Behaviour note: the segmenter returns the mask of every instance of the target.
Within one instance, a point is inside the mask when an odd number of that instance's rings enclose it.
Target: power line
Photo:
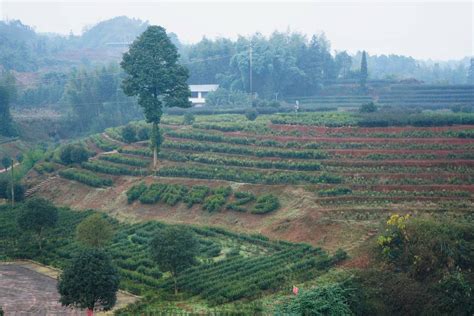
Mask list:
[[[120,67],[115,71],[111,71],[99,73],[98,74],[82,76],[71,78],[70,77],[64,78],[35,79],[33,83],[29,84],[21,84],[20,87],[36,87],[40,84],[46,84],[55,82],[60,83],[61,81],[78,80],[86,79],[91,78],[97,78],[105,75],[108,76],[117,76],[125,74]],[[177,64],[184,65],[189,65],[209,61],[222,59],[244,54],[247,51],[242,51],[234,54],[224,55],[202,59],[187,62],[179,63]],[[6,87],[11,86],[15,86],[18,84],[14,83],[15,84],[0,84],[0,86],[4,86]]]

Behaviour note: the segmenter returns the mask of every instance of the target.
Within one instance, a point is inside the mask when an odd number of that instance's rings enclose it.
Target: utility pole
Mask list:
[[[11,194],[12,202],[11,200],[12,205],[12,209],[14,206],[15,197],[14,178],[14,163],[15,163],[13,159],[11,161]]]
[[[250,43],[249,56],[249,78],[250,96],[251,106],[253,106],[253,90],[252,73],[252,54],[253,52],[252,43]]]

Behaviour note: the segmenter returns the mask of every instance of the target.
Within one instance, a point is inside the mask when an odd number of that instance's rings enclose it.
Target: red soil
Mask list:
[[[439,132],[464,130],[469,129],[474,129],[474,125],[459,125],[451,126],[429,127],[415,127],[411,126],[399,127],[372,127],[368,128],[362,127],[331,127],[319,126],[297,125],[273,124],[269,124],[270,128],[275,130],[282,131],[315,132],[321,134],[346,133],[363,133],[361,134],[380,133],[395,134],[404,132],[417,131]]]
[[[342,159],[337,160],[324,160],[320,161],[325,165],[334,166],[342,166],[346,165],[355,166],[411,166],[428,167],[443,166],[474,166],[474,160],[465,160],[459,159],[445,160],[441,159],[421,160],[405,160],[401,159],[393,160],[360,160]]]

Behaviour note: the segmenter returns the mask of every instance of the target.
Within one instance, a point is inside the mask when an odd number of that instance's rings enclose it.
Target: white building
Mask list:
[[[205,104],[205,99],[208,93],[211,92],[215,91],[220,86],[217,84],[206,84],[202,85],[189,85],[190,90],[191,92],[191,96],[189,99],[193,105],[194,106],[201,106]]]

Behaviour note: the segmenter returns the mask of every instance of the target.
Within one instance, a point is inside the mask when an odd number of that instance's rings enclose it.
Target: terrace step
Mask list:
[[[29,197],[35,193],[40,189],[58,177],[59,176],[55,175],[53,176],[48,178],[41,182],[35,186],[29,189],[25,192],[25,197]]]

